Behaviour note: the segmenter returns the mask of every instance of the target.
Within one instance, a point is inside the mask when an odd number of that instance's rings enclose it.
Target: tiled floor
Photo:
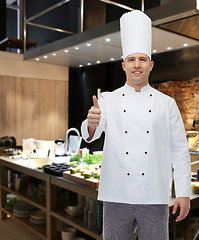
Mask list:
[[[9,218],[11,219],[4,220],[0,220],[0,239],[3,240],[41,240],[41,239],[27,229],[22,226],[21,224],[14,220],[15,219]]]

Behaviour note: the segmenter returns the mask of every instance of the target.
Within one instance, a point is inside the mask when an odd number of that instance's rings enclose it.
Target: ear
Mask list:
[[[122,62],[122,67],[125,72],[125,62]]]
[[[154,66],[154,62],[152,61],[150,61],[150,72],[152,70]]]

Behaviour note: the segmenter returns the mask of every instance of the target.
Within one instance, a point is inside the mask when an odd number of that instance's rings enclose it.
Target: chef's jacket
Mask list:
[[[174,180],[176,193],[176,197],[190,197],[191,187],[191,168],[189,150],[183,123],[180,113],[175,100],[151,87],[148,85],[142,88],[140,92],[136,92],[134,88],[126,84],[124,86],[112,92],[105,92],[99,95],[98,103],[101,111],[101,117],[100,122],[91,141],[93,141],[100,137],[102,132],[105,131],[105,138],[102,159],[98,200],[134,204],[168,204],[170,195],[170,187],[172,168],[174,168]],[[87,119],[82,124],[81,129],[82,135],[85,140],[89,137],[87,127]]]

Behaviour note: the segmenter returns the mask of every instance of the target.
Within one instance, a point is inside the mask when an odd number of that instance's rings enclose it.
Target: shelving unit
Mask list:
[[[41,209],[42,211],[46,212],[46,207],[41,203],[37,203],[36,201],[32,200],[29,198],[28,198],[24,195],[22,195],[22,194],[15,191],[4,186],[2,186],[2,190],[8,193],[14,194],[15,195],[22,200],[25,201],[30,204],[36,207],[37,208]]]
[[[6,214],[10,215],[17,221],[21,223],[24,227],[28,229],[34,233],[39,237],[42,239],[46,240],[46,226],[44,225],[40,225],[32,224],[29,220],[28,218],[18,218],[14,216],[11,212],[3,208],[2,207],[2,211]]]
[[[73,227],[86,234],[89,236],[93,237],[93,238],[98,240],[102,240],[102,238],[99,233],[95,230],[88,229],[83,223],[83,218],[82,216],[78,217],[72,217],[66,213],[65,214],[64,210],[59,210],[55,211],[51,211],[51,215],[57,219],[58,219],[63,222],[72,226]]]
[[[2,157],[2,159],[0,159],[0,197],[0,219],[6,220],[8,214],[10,216],[14,219],[19,222],[25,227],[42,239],[47,240],[45,239],[50,239],[50,228],[51,224],[50,207],[50,203],[47,198],[50,194],[50,175],[46,174],[44,174],[40,171],[38,171],[32,168],[26,167],[26,163],[28,165],[26,161],[24,161],[24,166],[23,164],[19,164],[13,163],[13,161],[7,157]],[[46,201],[45,203],[41,203],[33,199],[29,198],[24,194],[9,188],[7,187],[9,186],[4,186],[2,182],[2,168],[6,168],[18,172],[42,181],[45,182],[46,186]],[[41,210],[46,213],[46,224],[38,225],[34,224],[29,221],[29,218],[18,218],[14,216],[12,212],[8,210],[4,207],[6,202],[7,196],[7,194],[11,194],[9,193],[16,195],[16,197],[23,201],[24,201]]]
[[[0,157],[0,220],[5,220],[9,214],[14,220],[19,222],[26,228],[35,234],[39,237],[44,240],[56,240],[58,235],[56,225],[57,227],[57,220],[58,220],[75,228],[81,232],[87,235],[89,239],[92,238],[98,240],[102,240],[101,234],[94,229],[88,229],[88,227],[84,225],[82,216],[74,217],[71,216],[64,211],[64,209],[59,209],[57,206],[57,189],[59,188],[77,193],[91,199],[96,200],[97,198],[97,189],[91,188],[77,183],[63,178],[50,175],[38,170],[34,168],[34,164],[24,161],[20,162],[13,160],[8,157]],[[46,203],[41,203],[29,198],[23,193],[14,190],[7,187],[2,184],[2,168],[6,167],[16,172],[22,173],[26,175],[45,182],[46,186]],[[11,211],[5,209],[6,195],[10,193],[16,195],[20,199],[45,212],[46,214],[46,224],[42,225],[36,225],[30,222],[28,218],[19,218],[15,217]]]
[[[57,224],[57,220],[58,220],[75,228],[81,233],[86,235],[90,239],[102,240],[102,235],[94,229],[88,229],[88,227],[84,225],[83,216],[73,217],[66,213],[63,208],[59,208],[57,205],[58,194],[57,196],[58,189],[69,191],[82,195],[90,199],[96,200],[98,191],[97,189],[86,186],[64,178],[51,175],[45,173],[34,168],[34,164],[29,161],[20,162],[20,161],[13,160],[8,157],[2,156],[0,159],[0,220],[4,220],[9,215],[16,221],[22,224],[26,228],[35,234],[39,237],[44,240],[58,240]],[[2,168],[8,168],[16,172],[22,173],[35,179],[45,182],[46,188],[46,199],[45,203],[41,203],[33,199],[29,198],[23,193],[13,190],[2,184]],[[18,218],[13,215],[11,211],[7,210],[4,206],[9,193],[16,195],[20,199],[45,212],[46,214],[46,224],[42,225],[36,225],[30,222],[28,218]],[[191,209],[193,210],[199,207],[199,195],[191,194]],[[184,221],[186,227],[185,232],[186,239],[190,239],[190,232],[188,228],[188,224],[189,218],[186,218]],[[170,209],[172,209],[176,198],[170,198],[170,204],[169,202]],[[175,224],[175,218],[171,215],[171,219],[173,227]],[[173,231],[175,235],[175,227]]]
[[[97,240],[102,240],[102,238],[101,234],[97,232],[97,230],[88,229],[84,224],[83,222],[83,218],[82,216],[76,217],[72,217],[66,213],[65,213],[64,209],[57,209],[56,204],[56,199],[52,197],[51,206],[51,215],[55,218],[60,220],[65,223],[70,225],[82,232],[92,237]],[[91,188],[77,183],[63,178],[51,176],[51,193],[54,197],[56,194],[57,187],[72,191],[79,194],[91,199],[96,200],[97,198],[97,189]]]

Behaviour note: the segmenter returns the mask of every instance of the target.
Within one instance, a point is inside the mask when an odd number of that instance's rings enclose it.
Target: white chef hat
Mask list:
[[[141,11],[137,10],[134,10],[134,11],[123,14],[121,18],[120,19],[120,29],[121,41],[123,54],[123,58],[125,61],[125,58],[129,55],[133,53],[142,53],[146,55],[151,59],[151,20],[146,14]]]

